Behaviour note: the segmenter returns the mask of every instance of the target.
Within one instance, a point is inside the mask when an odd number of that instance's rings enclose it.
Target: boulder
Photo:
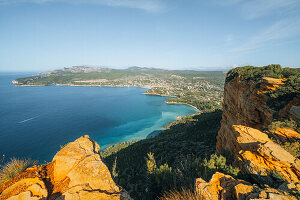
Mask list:
[[[101,147],[87,136],[85,136],[69,143],[56,154],[51,162],[46,165],[42,165],[36,166],[18,174],[10,180],[0,184],[0,199],[8,199],[12,200],[23,199],[33,200],[37,199],[64,200],[105,200],[109,199],[114,200],[129,200],[131,199],[127,192],[115,184],[107,167],[101,160],[99,152]]]
[[[228,175],[218,172],[214,174],[209,182],[207,182],[200,178],[196,179],[196,192],[202,196],[206,200],[242,200],[257,199],[261,200],[265,199],[276,200],[274,199],[281,200],[296,200],[297,198],[290,195],[288,193],[279,191],[275,189],[270,188],[266,188],[262,189],[255,185],[253,185],[245,181],[236,179]]]

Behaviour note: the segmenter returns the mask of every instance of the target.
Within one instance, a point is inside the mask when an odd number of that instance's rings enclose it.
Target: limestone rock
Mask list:
[[[234,179],[233,177],[218,172],[214,174],[209,182],[207,182],[200,178],[196,179],[196,189],[197,193],[201,194],[205,200],[241,200],[259,199],[261,200],[266,199],[275,200],[273,199],[284,200],[296,200],[297,198],[292,196],[287,193],[283,192],[270,188],[261,189],[256,186],[249,183],[245,181]]]
[[[297,183],[300,182],[299,178],[300,178],[299,174],[300,170],[299,160],[297,159],[279,145],[271,141],[266,134],[256,129],[239,125],[240,126],[234,126],[235,134],[237,136],[235,142],[235,147],[234,151],[238,158],[236,162],[241,168],[243,170],[250,174],[253,174],[261,176],[268,176],[268,171],[276,170],[286,181]]]
[[[129,200],[131,199],[127,192],[118,187],[114,182],[108,169],[104,163],[101,160],[99,153],[100,148],[98,144],[92,140],[88,136],[84,136],[68,144],[55,155],[51,163],[30,168],[4,183],[0,184],[0,199],[11,199],[9,200],[25,199],[36,200],[34,199],[67,200],[97,200],[104,200],[108,199],[115,200]]]
[[[276,130],[272,130],[271,132],[272,134],[278,141],[283,142],[292,142],[300,139],[300,133],[299,133],[296,131],[292,129],[286,128],[277,128]]]
[[[37,178],[28,178],[22,179],[4,190],[0,195],[0,199],[26,199],[37,199],[44,198],[48,196],[48,192],[46,187],[43,181],[40,179],[36,177]]]
[[[121,192],[118,186],[114,182],[111,177],[111,174],[106,166],[101,160],[99,153],[100,148],[98,144],[93,141],[87,136],[79,138],[75,141],[68,144],[60,151],[55,155],[52,162],[53,164],[53,179],[55,184],[61,185],[67,182],[67,186],[64,191],[59,191],[63,194],[61,198],[68,199],[107,199],[108,197],[111,199],[120,199]]]
[[[275,90],[284,84],[285,79],[277,79],[265,77],[259,88],[256,81],[248,80],[243,80],[240,75],[237,75],[225,83],[224,92],[224,102],[221,126],[217,138],[216,150],[219,154],[223,150],[228,150],[234,158],[234,165],[239,167],[245,173],[250,174],[253,179],[262,184],[274,184],[270,173],[278,173],[286,182],[295,184],[295,188],[299,191],[300,177],[300,161],[280,146],[272,141],[262,130],[270,125],[273,120],[273,116],[285,117],[287,118],[294,114],[300,104],[300,100],[296,98],[286,103],[285,107],[278,111],[272,110],[267,103],[268,97],[265,92],[271,90]],[[278,129],[272,133],[281,142],[296,140],[300,138],[300,134],[291,129]]]
[[[291,117],[295,120],[299,122],[300,122],[300,106],[292,106],[290,110]],[[300,100],[299,101],[300,103]]]
[[[221,127],[218,133],[217,140],[216,151],[220,152],[224,149],[231,150],[231,142],[235,137],[234,133],[233,125],[242,125],[258,129],[261,129],[268,126],[272,122],[273,118],[273,111],[268,107],[267,102],[267,97],[263,93],[259,93],[254,82],[248,81],[250,82],[242,81],[239,77],[235,77],[234,79],[227,83],[225,83],[224,90],[224,96],[223,111],[221,123]]]

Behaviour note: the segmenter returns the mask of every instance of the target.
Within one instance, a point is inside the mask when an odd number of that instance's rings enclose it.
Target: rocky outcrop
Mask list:
[[[273,199],[282,200],[297,200],[297,198],[290,195],[286,192],[279,191],[275,189],[271,188],[266,188],[262,189],[255,185],[253,185],[245,181],[241,180],[234,179],[233,177],[217,172],[212,176],[211,181],[207,182],[199,177],[196,181],[196,190],[204,199],[211,200],[243,200],[254,199],[261,200],[266,199],[275,200]]]
[[[239,165],[241,169],[248,174],[254,175],[253,178],[257,179],[257,182],[269,184],[272,184],[272,179],[268,177],[271,172],[275,171],[281,175],[286,181],[290,182],[299,183],[300,160],[297,159],[279,145],[270,140],[266,134],[256,129],[239,125],[234,126],[234,128],[236,137],[234,150],[236,150],[235,155],[237,155],[236,165]]]
[[[292,129],[288,128],[278,128],[275,130],[271,130],[270,132],[274,138],[278,141],[283,142],[281,143],[288,142],[293,142],[300,139],[300,134],[296,131]]]
[[[51,163],[30,168],[14,177],[14,178],[0,185],[0,199],[38,199],[77,200],[107,199],[116,200],[122,199],[127,200],[131,199],[125,190],[124,191],[115,184],[107,167],[101,160],[99,153],[100,148],[98,144],[92,140],[88,136],[84,136],[68,144],[55,155]]]
[[[261,184],[275,185],[271,174],[275,173],[285,181],[285,184],[293,184],[295,189],[300,191],[300,161],[284,149],[278,144],[272,141],[267,134],[262,131],[273,121],[274,116],[289,118],[293,115],[296,120],[297,116],[297,109],[300,102],[299,99],[295,98],[289,102],[280,110],[274,110],[267,105],[268,97],[265,93],[270,90],[275,90],[284,84],[285,79],[264,78],[261,84],[248,80],[243,79],[240,75],[236,75],[225,83],[224,94],[224,102],[222,119],[221,123],[221,127],[218,133],[217,140],[216,151],[220,153],[224,150],[228,150],[234,158],[234,165],[239,167],[243,173],[250,175],[252,179]],[[283,142],[296,140],[300,138],[300,134],[296,131],[291,129],[284,129],[280,128],[272,131],[272,135],[279,141]]]
[[[224,94],[223,113],[222,117],[221,126],[217,138],[217,144],[216,149],[218,153],[223,149],[233,150],[230,146],[231,141],[235,139],[233,125],[241,125],[248,126],[254,128],[261,129],[268,126],[272,122],[273,118],[273,112],[267,104],[267,97],[256,87],[256,83],[251,81],[245,81],[241,80],[237,75],[233,80],[225,83],[224,90]]]
[[[293,106],[290,108],[290,112],[289,112],[291,116],[295,121],[300,122],[300,106]]]

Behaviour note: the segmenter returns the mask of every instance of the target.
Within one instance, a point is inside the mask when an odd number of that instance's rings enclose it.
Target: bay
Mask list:
[[[60,86],[32,87],[15,87],[10,81],[20,77],[24,77],[31,74],[16,74],[0,73],[0,154],[5,156],[6,159],[12,157],[37,159],[41,164],[45,161],[50,162],[52,158],[60,148],[60,146],[72,141],[86,134],[96,141],[100,144],[101,149],[105,149],[110,145],[126,141],[145,139],[147,135],[155,131],[164,129],[169,123],[175,120],[177,116],[182,116],[198,112],[194,108],[184,105],[169,105],[165,103],[166,97],[151,96],[142,94],[148,90],[144,88],[130,87],[82,87]]]

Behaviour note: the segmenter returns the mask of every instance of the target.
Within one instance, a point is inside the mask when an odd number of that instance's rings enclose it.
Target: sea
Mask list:
[[[84,87],[62,86],[24,87],[17,87],[12,84],[12,80],[17,78],[29,76],[34,74],[18,73],[0,73],[0,162],[14,157],[19,158],[30,158],[37,161],[41,164],[51,161],[54,155],[60,150],[60,146],[64,145],[75,140],[81,136],[88,135],[99,144],[102,150],[111,145],[126,141],[143,140],[150,134],[165,129],[168,124],[175,120],[179,116],[183,116],[195,113],[198,110],[186,105],[170,105],[165,103],[166,97],[152,96],[143,94],[148,89],[135,87]]]

